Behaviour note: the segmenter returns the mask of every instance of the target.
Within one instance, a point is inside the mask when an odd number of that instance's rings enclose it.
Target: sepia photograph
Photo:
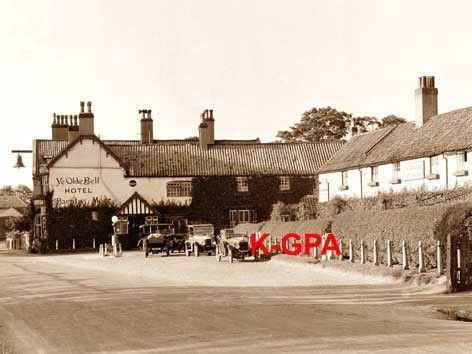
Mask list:
[[[0,354],[323,353],[332,354],[472,353],[472,2],[463,0],[54,0],[0,0],[0,93],[1,97],[0,166]]]

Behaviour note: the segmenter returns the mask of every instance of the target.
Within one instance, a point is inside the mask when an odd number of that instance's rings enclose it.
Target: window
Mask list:
[[[346,170],[347,171],[342,171],[342,186],[347,186],[348,184],[348,171]]]
[[[456,156],[457,166],[456,170],[459,171],[463,171],[464,169],[464,163],[467,162],[467,156],[465,152],[458,152]]]
[[[370,168],[371,175],[370,178],[372,183],[374,183],[378,182],[378,166],[374,166]]]
[[[430,159],[430,173],[431,175],[435,175],[439,174],[439,156],[431,156]]]
[[[236,180],[237,184],[236,188],[237,192],[248,192],[249,190],[248,178],[246,177],[237,177]]]
[[[42,183],[43,193],[45,194],[49,192],[49,176],[47,174],[43,174],[45,175],[42,175]]]
[[[231,210],[229,211],[229,215],[230,227],[232,228],[238,224],[241,223],[256,223],[257,221],[256,211],[252,209],[247,209],[249,210]]]
[[[279,187],[280,191],[286,191],[290,190],[290,178],[285,176],[281,176],[283,177],[279,177]]]
[[[394,162],[392,165],[392,180],[399,180],[400,178],[400,162],[398,161],[399,162]]]
[[[191,197],[192,195],[192,185],[190,181],[173,181],[167,183],[167,197]]]

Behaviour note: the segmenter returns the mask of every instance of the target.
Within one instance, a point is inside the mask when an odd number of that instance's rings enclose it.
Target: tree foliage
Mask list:
[[[290,129],[285,131],[279,131],[277,135],[282,141],[289,142],[301,141],[310,142],[320,142],[337,141],[341,140],[346,133],[350,116],[348,113],[341,111],[342,112],[328,106],[324,108],[313,108],[303,113],[300,122],[297,123],[290,127]]]
[[[340,141],[346,138],[351,131],[355,133],[362,133],[373,130],[399,124],[406,122],[406,120],[394,115],[389,115],[381,119],[371,116],[365,116],[355,117],[343,111],[339,111],[328,106],[324,108],[313,108],[303,113],[301,119],[287,130],[278,132],[277,137],[284,142],[323,142]]]

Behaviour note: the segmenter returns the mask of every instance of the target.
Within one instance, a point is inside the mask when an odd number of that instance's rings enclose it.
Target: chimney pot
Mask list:
[[[80,103],[80,113],[84,113],[84,103],[82,100]]]
[[[92,103],[93,102],[89,101],[87,103],[87,111],[88,113],[92,113]]]

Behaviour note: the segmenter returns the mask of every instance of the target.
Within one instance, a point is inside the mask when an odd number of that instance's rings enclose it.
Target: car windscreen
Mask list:
[[[194,226],[193,229],[193,234],[213,234],[214,230],[212,226]]]

